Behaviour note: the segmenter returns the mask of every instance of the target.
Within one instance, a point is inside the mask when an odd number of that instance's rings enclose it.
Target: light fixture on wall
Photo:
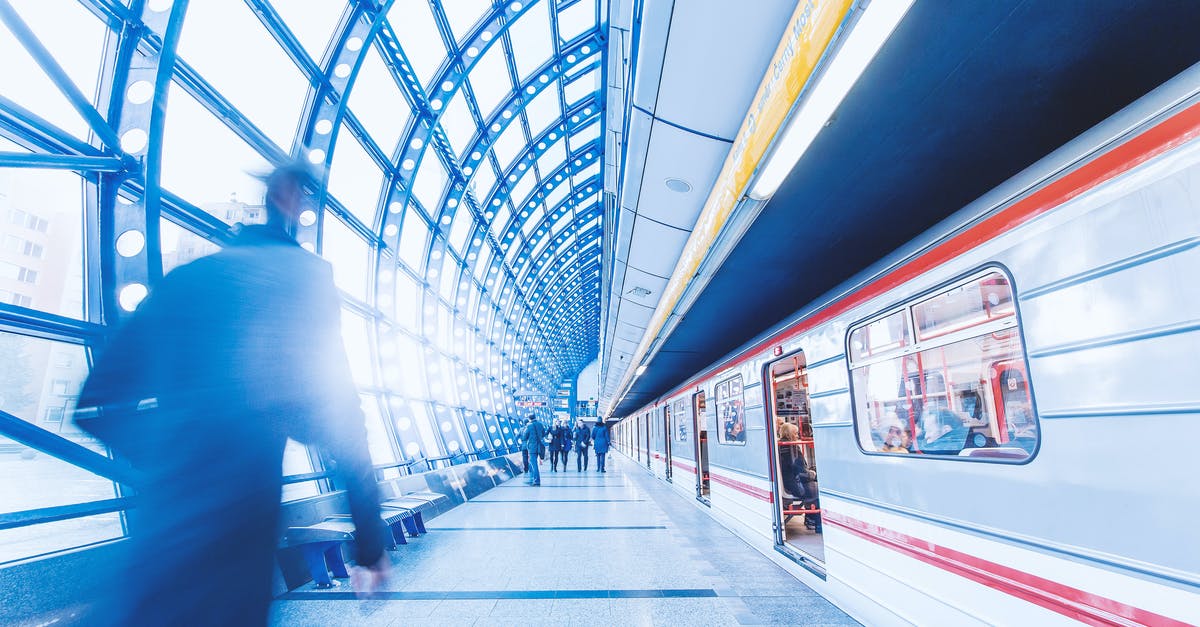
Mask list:
[[[915,0],[875,0],[868,5],[827,67],[783,131],[770,156],[760,170],[749,196],[757,200],[765,200],[771,197],[804,154],[883,45],[904,17]]]

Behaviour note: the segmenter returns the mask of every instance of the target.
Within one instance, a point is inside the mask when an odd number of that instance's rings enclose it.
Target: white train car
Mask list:
[[[1162,625],[1200,624],[1200,467],[1194,462],[1200,419],[1200,66],[1194,67],[1023,172],[817,302],[618,423],[618,449],[708,508],[712,515],[867,624]],[[797,455],[816,473],[819,506],[794,498],[784,476],[794,476]]]

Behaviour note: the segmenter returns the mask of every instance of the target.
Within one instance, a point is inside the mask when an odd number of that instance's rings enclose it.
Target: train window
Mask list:
[[[1031,456],[1038,443],[1039,433],[1028,383],[1025,352],[1018,325],[1012,288],[1007,277],[993,268],[908,305],[903,310],[852,329],[848,337],[856,429],[861,447],[868,453],[936,455],[1020,462]],[[908,342],[907,337],[917,337],[915,345]]]
[[[992,272],[978,280],[943,291],[913,306],[913,314],[919,342],[927,341],[979,326],[995,320],[1015,316],[1011,288],[1006,277],[997,272]]]
[[[672,404],[670,413],[672,424],[672,428],[675,440],[681,442],[689,440],[689,436],[691,417],[688,411],[687,402],[687,398],[681,398]]]
[[[715,389],[716,400],[715,404],[718,424],[717,434],[719,443],[729,445],[746,445],[746,430],[744,404],[743,383],[743,377],[739,374],[716,384]]]
[[[858,328],[850,334],[849,351],[851,361],[859,361],[892,353],[897,353],[911,345],[911,336],[907,308],[885,316]]]

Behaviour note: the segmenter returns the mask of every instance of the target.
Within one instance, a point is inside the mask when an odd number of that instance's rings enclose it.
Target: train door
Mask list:
[[[824,548],[817,487],[816,460],[808,391],[808,380],[803,353],[794,353],[770,364],[767,368],[768,405],[772,419],[767,421],[772,440],[774,492],[779,498],[775,498],[775,542],[784,552],[805,562],[824,563]]]
[[[668,482],[672,482],[672,440],[671,419],[671,406],[668,404],[664,406],[661,424],[662,426],[664,458],[664,462],[665,466],[664,471],[665,478]]]
[[[646,449],[646,454],[645,459],[647,468],[652,470],[652,465],[651,450],[653,449],[651,435],[651,428],[653,420],[653,412],[649,412],[644,415],[644,422]]]
[[[636,460],[640,461],[641,457],[641,440],[640,442],[641,423],[642,417],[639,415],[635,416],[634,427],[634,447]]]
[[[693,431],[695,435],[696,449],[696,481],[697,499],[706,505],[710,505],[710,483],[708,445],[708,438],[704,416],[705,410],[705,393],[701,391],[692,396],[692,409]]]

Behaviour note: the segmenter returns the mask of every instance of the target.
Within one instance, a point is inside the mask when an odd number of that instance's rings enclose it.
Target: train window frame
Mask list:
[[[743,375],[739,372],[716,382],[714,386],[714,409],[716,421],[717,444],[725,446],[746,446],[748,427],[746,423],[745,382]],[[722,415],[723,403],[736,403],[741,414],[742,427],[740,440],[730,441],[725,435],[725,430],[722,424]],[[738,392],[735,399],[730,391],[730,397],[722,399],[720,393],[722,386],[731,385],[735,380],[738,385]]]
[[[845,334],[845,350],[854,442],[863,455],[909,458],[918,458],[1011,465],[1024,465],[1032,462],[1039,454],[1042,444],[1043,428],[1037,409],[1036,395],[1030,372],[1028,351],[1024,334],[1017,287],[1012,274],[1005,265],[996,262],[989,262],[935,285],[912,296],[889,305],[868,316],[848,325]],[[1019,364],[1023,369],[1025,391],[1029,399],[1028,418],[1036,432],[1036,439],[1025,457],[977,456],[954,454],[913,454],[909,451],[893,452],[866,449],[860,429],[859,403],[855,388],[855,371],[879,363],[913,357],[927,351],[982,338],[997,332],[1013,333],[1020,353]],[[1007,282],[1011,295],[1012,315],[951,332],[931,335],[922,341],[919,333],[914,309],[957,288],[966,287],[990,275],[999,273]],[[908,333],[913,343],[902,351],[869,357],[856,362],[851,359],[852,338],[856,331],[902,311],[907,312]],[[983,451],[1000,447],[985,446],[976,448]]]

